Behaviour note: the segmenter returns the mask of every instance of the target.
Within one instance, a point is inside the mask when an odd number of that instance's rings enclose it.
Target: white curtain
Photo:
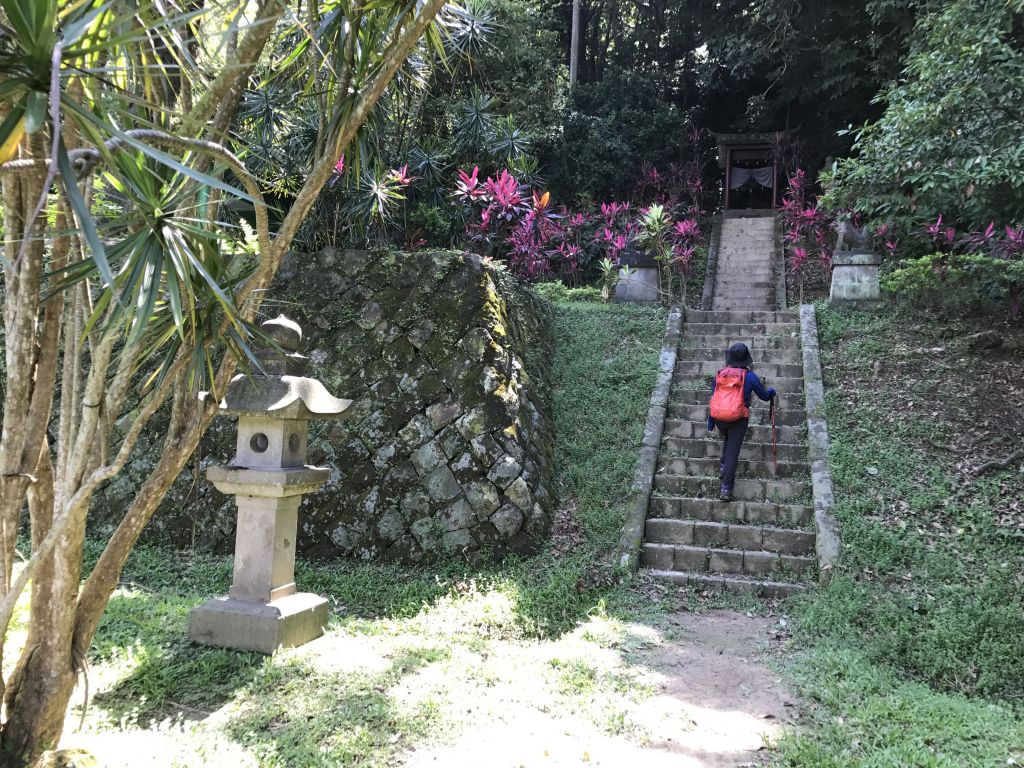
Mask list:
[[[743,185],[752,178],[763,187],[770,188],[774,186],[775,180],[774,168],[770,166],[754,168],[740,168],[732,167],[730,174],[730,189],[737,189]]]

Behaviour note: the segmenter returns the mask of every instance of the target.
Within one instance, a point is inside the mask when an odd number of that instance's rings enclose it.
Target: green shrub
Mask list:
[[[941,308],[991,308],[1015,301],[1024,288],[1024,261],[1007,259],[980,254],[947,254],[937,253],[910,261],[881,278],[882,287],[899,299],[920,305]]]
[[[552,302],[602,302],[601,292],[598,288],[589,286],[574,288],[569,288],[559,281],[539,283],[530,286],[543,298]]]

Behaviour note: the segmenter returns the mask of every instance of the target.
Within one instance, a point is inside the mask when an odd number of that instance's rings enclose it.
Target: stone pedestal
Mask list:
[[[279,649],[299,646],[321,636],[327,627],[329,612],[327,600],[317,595],[308,593],[295,593],[266,603],[223,597],[210,600],[192,610],[189,617],[189,635],[193,642],[204,645],[270,654]]]
[[[833,258],[833,268],[830,295],[830,305],[839,308],[848,308],[867,309],[877,306],[881,301],[879,278],[879,267],[881,263],[881,256],[869,250],[859,251],[837,251]]]
[[[319,488],[328,478],[331,470],[305,465],[309,421],[314,418],[341,418],[351,402],[332,398],[318,381],[290,374],[303,372],[304,358],[295,353],[302,331],[282,317],[264,324],[263,328],[289,355],[272,355],[270,350],[261,351],[262,375],[238,376],[231,383],[220,409],[239,418],[235,459],[227,466],[210,467],[206,476],[222,493],[235,495],[238,512],[233,580],[228,596],[207,601],[190,612],[189,637],[200,644],[272,654],[277,648],[299,646],[323,634],[328,620],[328,602],[317,595],[297,592],[294,576],[295,548],[298,512],[303,495]]]
[[[615,286],[614,299],[618,302],[627,302],[652,305],[661,303],[660,288],[660,270],[656,267],[631,267],[627,278],[625,270],[619,270],[619,280]]]

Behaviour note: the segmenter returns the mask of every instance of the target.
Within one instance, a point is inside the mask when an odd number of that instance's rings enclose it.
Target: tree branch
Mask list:
[[[980,465],[974,472],[975,478],[987,472],[1005,468],[1024,457],[1024,448],[1019,448],[1010,454],[1000,459],[991,460]]]

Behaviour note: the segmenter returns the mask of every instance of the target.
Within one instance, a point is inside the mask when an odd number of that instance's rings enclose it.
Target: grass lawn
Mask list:
[[[1024,393],[1017,379],[1021,352],[974,351],[966,338],[993,323],[921,315],[838,313],[819,307],[833,475],[844,539],[844,560],[830,587],[810,594],[796,606],[795,637],[804,650],[790,670],[803,697],[816,705],[808,729],[790,735],[780,743],[779,764],[806,767],[999,766],[1024,764],[1024,470],[1020,464],[974,477],[974,471],[988,459],[1006,455],[1018,444]],[[1009,337],[1020,332],[996,326]]]
[[[648,642],[623,622],[638,612],[657,610],[628,583],[620,583],[606,560],[618,540],[650,395],[656,375],[665,317],[662,310],[613,305],[565,304],[557,309],[554,405],[557,435],[556,468],[562,501],[550,549],[537,557],[483,569],[457,563],[429,568],[343,561],[298,563],[297,580],[303,589],[327,596],[335,604],[328,636],[309,647],[315,652],[286,652],[272,658],[192,646],[185,638],[189,608],[229,588],[231,559],[143,547],[133,554],[95,640],[89,667],[93,697],[81,743],[102,752],[104,739],[116,733],[120,750],[141,732],[160,747],[168,765],[226,764],[279,766],[350,765],[385,766],[473,723],[489,689],[519,686],[536,706],[582,712],[601,732],[626,733],[639,726],[629,720],[629,703],[648,688],[617,652]],[[78,719],[77,705],[68,723]]]

